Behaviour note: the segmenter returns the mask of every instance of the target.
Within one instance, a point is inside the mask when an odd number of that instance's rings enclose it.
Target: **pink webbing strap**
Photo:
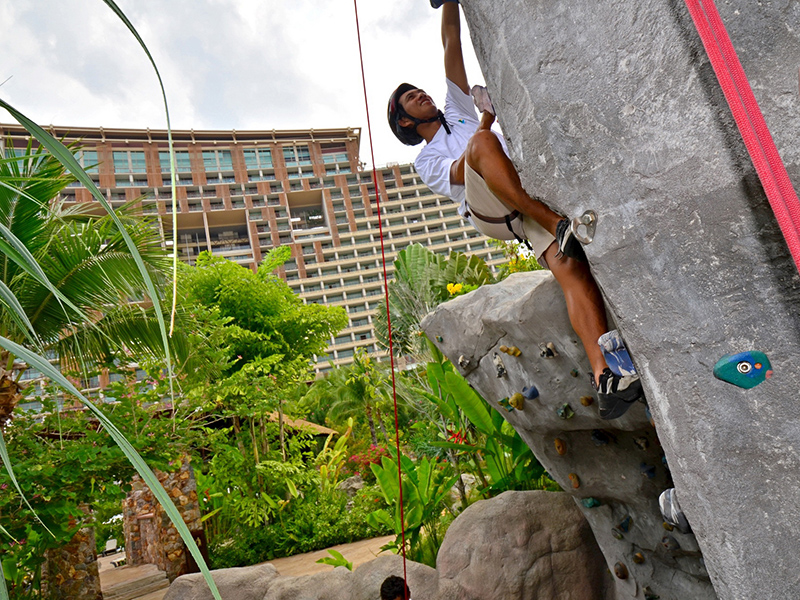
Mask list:
[[[685,0],[687,6],[707,53],[769,201],[791,253],[796,266],[800,272],[800,202],[790,180],[734,48],[713,0]]]

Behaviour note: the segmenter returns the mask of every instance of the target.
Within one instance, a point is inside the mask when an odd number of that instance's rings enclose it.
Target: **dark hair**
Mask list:
[[[416,124],[408,127],[401,127],[398,122],[402,118],[411,118],[400,103],[400,97],[408,91],[418,89],[417,87],[407,83],[401,83],[391,96],[388,105],[387,116],[390,127],[395,135],[403,144],[413,146],[418,144],[423,141],[423,137],[416,131]]]
[[[403,578],[393,575],[386,578],[383,582],[380,589],[381,600],[395,600],[399,598],[403,599],[410,598],[410,590],[405,582]]]

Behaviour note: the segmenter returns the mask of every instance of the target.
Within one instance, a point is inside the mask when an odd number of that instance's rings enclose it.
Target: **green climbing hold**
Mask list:
[[[624,539],[624,535],[622,531],[616,527],[615,527],[611,529],[612,536],[618,540],[622,540]]]
[[[566,403],[560,407],[558,407],[556,411],[558,416],[562,419],[566,420],[572,418],[575,414],[569,403]]]
[[[582,498],[581,501],[582,505],[586,508],[589,509],[597,507],[601,505],[601,502],[597,499],[592,497]]]
[[[575,378],[576,378],[579,376],[579,372],[577,369],[573,369],[570,371],[570,375]]]
[[[745,389],[753,388],[772,376],[772,370],[769,358],[761,351],[747,351],[735,354],[723,356],[716,364],[713,369],[714,376],[719,379]]]
[[[443,337],[441,336],[436,336],[436,341],[441,343],[442,341],[443,343]]]

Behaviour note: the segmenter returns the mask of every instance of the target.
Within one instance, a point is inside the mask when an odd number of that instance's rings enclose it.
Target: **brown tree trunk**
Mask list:
[[[378,444],[376,432],[375,425],[373,417],[371,405],[367,402],[365,410],[371,435],[372,445],[377,447]]]

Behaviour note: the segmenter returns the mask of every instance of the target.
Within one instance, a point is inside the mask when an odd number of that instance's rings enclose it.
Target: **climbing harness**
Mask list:
[[[487,223],[494,224],[505,224],[508,229],[514,237],[517,242],[525,244],[528,249],[532,251],[532,248],[528,240],[518,235],[513,229],[512,222],[517,219],[522,219],[523,215],[520,211],[516,210],[501,217],[493,217],[480,214],[467,204],[467,210],[464,216],[468,218],[472,216]]]
[[[403,564],[403,578],[406,583],[404,590],[405,600],[410,600],[408,595],[406,553],[406,545],[403,492],[400,442],[395,370],[393,350],[391,317],[389,303],[388,283],[389,283],[387,272],[379,189],[374,154],[374,147],[372,138],[367,91],[358,13],[358,0],[354,0],[355,23],[357,36],[359,56],[367,125],[373,174],[372,178],[374,187],[379,229],[385,298],[389,347],[389,353],[391,372],[396,444],[396,453],[398,472],[399,507],[400,515]]]
[[[741,134],[747,149],[788,246],[796,266],[800,272],[800,203],[781,159],[732,43],[713,0],[684,0],[687,6]]]

